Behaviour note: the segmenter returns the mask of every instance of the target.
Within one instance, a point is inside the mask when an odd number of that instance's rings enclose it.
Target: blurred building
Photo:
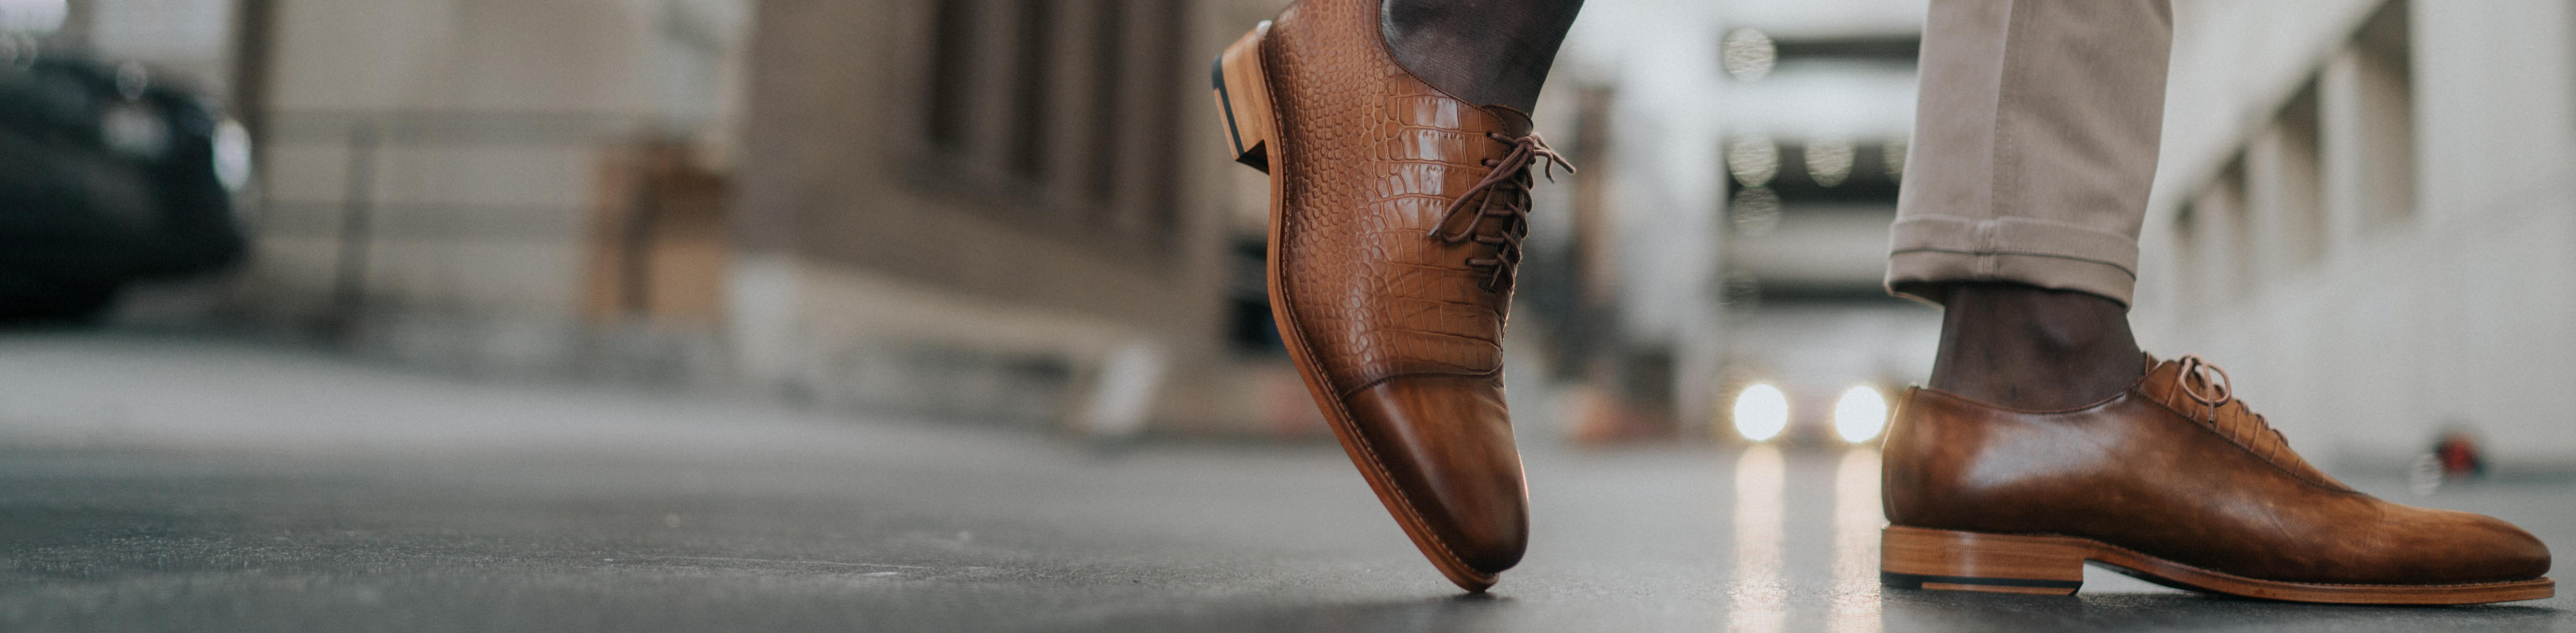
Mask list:
[[[1311,436],[1321,431],[1307,395],[1276,348],[1259,276],[1267,182],[1221,157],[1200,63],[1286,0],[6,0],[6,28],[45,31],[48,49],[144,63],[160,79],[227,96],[256,139],[258,174],[243,206],[257,255],[230,280],[187,288],[195,319],[324,336],[378,358],[484,376],[575,376],[806,399],[830,408],[1128,434],[1137,430]],[[2454,427],[2487,437],[2499,465],[2576,460],[2576,406],[2554,396],[2576,373],[2576,215],[2565,212],[2576,122],[2576,8],[2547,1],[2310,0],[2264,3],[2180,0],[2165,150],[2147,227],[2136,323],[2159,354],[2201,353],[2234,370],[2257,405],[2312,455],[2362,464],[2401,461]],[[1628,0],[1587,6],[1539,111],[1540,125],[1585,171],[1541,189],[1511,345],[1515,409],[1534,426],[1592,438],[1723,435],[1736,392],[1756,382],[1779,384],[1810,436],[1839,388],[1915,381],[1927,372],[1938,313],[1880,296],[1877,284],[1910,122],[1921,0]]]
[[[1274,345],[1258,274],[1265,180],[1222,159],[1200,64],[1282,0],[68,0],[51,38],[56,50],[138,62],[231,99],[255,137],[260,170],[245,213],[257,250],[251,266],[214,288],[196,319],[323,336],[375,357],[480,376],[581,377],[784,396],[853,411],[1130,433],[1141,429],[1306,436],[1322,432],[1301,385]]]
[[[2184,0],[2177,2],[2177,32],[2161,169],[2147,229],[2135,318],[2143,341],[2159,354],[2199,353],[2228,368],[2245,396],[2302,450],[2350,468],[2395,467],[2427,451],[2446,428],[2481,435],[2500,464],[2562,467],[2576,460],[2576,402],[2563,396],[2576,374],[2576,188],[2576,12],[2568,3],[2544,1],[2323,0],[2260,3]]]
[[[1525,379],[1545,368],[1545,377],[1568,388],[1561,391],[1513,386],[1514,408],[1524,434],[1552,426],[1577,439],[1612,440],[1699,435],[1718,403],[1713,392],[1722,335],[1717,217],[1718,129],[1709,113],[1723,110],[1717,91],[1716,3],[1687,0],[1591,2],[1572,29],[1536,113],[1537,127],[1582,170],[1539,189],[1509,337],[1514,370]]]
[[[253,123],[263,170],[253,229],[259,237],[257,262],[238,280],[230,306],[253,322],[322,331],[377,355],[468,372],[511,375],[606,369],[690,376],[717,366],[721,284],[729,235],[731,162],[742,150],[737,137],[750,6],[737,0],[675,0],[663,2],[277,1],[241,4],[242,50],[257,52],[241,65],[237,101]]]
[[[866,406],[974,417],[1055,417],[1096,432],[1122,433],[1145,418],[1172,430],[1305,434],[1321,431],[1302,386],[1275,348],[1260,273],[1267,180],[1221,158],[1203,67],[1217,50],[1284,3],[1147,0],[772,0],[761,3],[745,154],[727,331],[748,378]]]
[[[2180,0],[2163,161],[2147,228],[2135,322],[2149,348],[2163,354],[2200,353],[2235,370],[2250,398],[2311,455],[2357,467],[2403,463],[2455,428],[2485,437],[2505,463],[2563,464],[2576,459],[2576,408],[2555,395],[2576,373],[2575,301],[2566,283],[2576,252],[2564,195],[2576,109],[2576,19],[2564,3],[2346,0],[2264,4]],[[1938,314],[1876,296],[1912,105],[1912,63],[1924,2],[1669,2],[1641,1],[1587,6],[1542,116],[1559,118],[1548,130],[1608,129],[1586,167],[1608,166],[1603,192],[1575,201],[1571,260],[1589,271],[1565,276],[1613,289],[1590,321],[1626,346],[1670,349],[1673,402],[1683,428],[1705,419],[1723,436],[1726,404],[1748,383],[1773,382],[1788,392],[1792,414],[1813,433],[1841,385],[1915,382],[1928,372]]]
[[[1668,430],[1683,437],[1736,440],[1730,409],[1741,391],[1756,384],[1773,384],[1787,397],[1791,440],[1834,442],[1829,416],[1842,392],[1857,385],[1884,390],[1927,373],[1939,313],[1883,293],[1885,247],[1913,114],[1914,61],[1925,3],[1918,0],[1839,0],[1827,2],[1642,1],[1590,4],[1570,41],[1540,115],[1548,132],[1573,132],[1575,155],[1597,183],[1580,181],[1564,207],[1541,205],[1533,262],[1549,262],[1551,231],[1565,231],[1571,252],[1555,257],[1583,270],[1558,276],[1583,285],[1594,307],[1546,330],[1550,337],[1588,339],[1596,370],[1581,377],[1637,406],[1660,410]],[[1553,208],[1571,208],[1563,227],[1547,224]],[[1540,271],[1530,282],[1554,281]]]
[[[1875,438],[1877,421],[1854,420],[1846,438],[1837,436],[1835,411],[1846,396],[1880,401],[1929,373],[1939,322],[1938,310],[1888,295],[1883,288],[1889,224],[1893,221],[1913,124],[1916,64],[1926,3],[1916,0],[1846,0],[1838,2],[1733,2],[1723,19],[1724,163],[1724,288],[1729,327],[1719,394],[1730,397],[1757,383],[1780,388],[1789,406],[1783,438],[1795,442],[1840,443]]]

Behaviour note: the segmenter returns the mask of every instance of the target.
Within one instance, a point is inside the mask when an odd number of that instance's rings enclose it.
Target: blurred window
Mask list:
[[[1019,218],[1051,222],[1087,243],[1109,245],[1123,252],[1166,253],[1179,223],[1179,151],[1178,100],[1183,58],[1196,53],[1182,50],[1185,0],[931,0],[931,17],[923,139],[934,156],[921,176],[926,185],[984,195],[990,206],[1030,213]]]
[[[2342,50],[2292,93],[2268,124],[2243,139],[2235,154],[2175,212],[2178,284],[2187,312],[2262,292],[2261,284],[2276,270],[2322,261],[2336,252],[2335,241],[2353,236],[2347,227],[2382,227],[2400,224],[2414,213],[2416,169],[2409,0],[2390,0],[2365,19]]]
[[[1094,201],[1104,203],[1114,200],[1117,194],[1117,177],[1122,154],[1119,150],[1121,127],[1119,123],[1124,111],[1122,95],[1126,92],[1124,66],[1128,60],[1123,51],[1127,42],[1126,1],[1108,0],[1099,3],[1095,14],[1091,64],[1100,74],[1092,84],[1093,122],[1087,144],[1089,151],[1088,193]]]
[[[2259,144],[2264,161],[2261,197],[2269,215],[2263,242],[2276,245],[2267,251],[2277,251],[2268,264],[2290,266],[2305,265],[2319,259],[2325,250],[2320,150],[2319,96],[2317,83],[2313,79],[2303,86],[2279,113]]]
[[[2220,179],[2214,186],[2218,202],[2208,209],[2218,214],[2202,227],[2216,233],[2203,243],[2222,247],[2222,252],[2206,253],[2214,269],[2212,279],[2220,283],[2216,286],[2226,299],[2241,299],[2250,294],[2260,277],[2252,263],[2257,245],[2251,230],[2253,210],[2249,208],[2246,156],[2240,151],[2223,169]]]
[[[2414,213],[2416,175],[2409,1],[2395,0],[2379,9],[2356,34],[2355,110],[2360,156],[2367,158],[2359,181],[2373,188],[2357,198],[2367,205],[2364,217],[2385,224],[2409,217]]]
[[[956,149],[966,143],[967,106],[972,89],[971,56],[978,44],[975,23],[978,17],[978,0],[938,0],[933,37],[932,64],[926,117],[929,140],[942,149]]]
[[[1051,96],[1055,83],[1053,40],[1055,0],[1020,0],[1016,18],[1016,32],[1012,42],[1018,47],[1011,89],[1013,93],[1009,168],[1016,175],[1034,180],[1043,180],[1047,175],[1047,137],[1052,131],[1048,120],[1054,113]]]

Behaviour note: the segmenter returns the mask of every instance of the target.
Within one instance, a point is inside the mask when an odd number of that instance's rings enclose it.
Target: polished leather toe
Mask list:
[[[1347,396],[1349,409],[1378,461],[1424,523],[1461,563],[1481,572],[1494,573],[1518,563],[1527,543],[1527,504],[1524,479],[1498,377],[1437,377],[1391,378]]]
[[[2441,532],[2449,537],[2435,550],[2444,554],[2436,559],[2444,562],[2437,569],[2427,570],[2427,576],[2453,583],[2476,583],[2527,580],[2544,576],[2549,570],[2551,559],[2547,546],[2536,537],[2515,525],[2490,516],[2462,512],[2434,511],[2445,515],[2449,527]]]
[[[2416,507],[2356,495],[2376,517],[2323,523],[2311,528],[2307,548],[2275,553],[2273,559],[2238,559],[2233,566],[2265,577],[2324,583],[2361,584],[2472,584],[2536,579],[2546,573],[2549,559],[2546,546],[2526,532],[2497,518],[2472,513]]]

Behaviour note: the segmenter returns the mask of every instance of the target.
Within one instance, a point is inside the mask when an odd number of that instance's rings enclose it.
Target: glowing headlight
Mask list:
[[[1884,428],[1888,415],[1887,405],[1882,395],[1873,388],[1864,385],[1851,387],[1840,396],[1834,408],[1834,423],[1837,434],[1847,442],[1858,443],[1877,437]]]
[[[1786,428],[1789,418],[1789,409],[1786,397],[1777,387],[1764,383],[1755,383],[1738,394],[1732,409],[1732,420],[1736,430],[1745,439],[1757,442],[1767,440],[1778,435]]]

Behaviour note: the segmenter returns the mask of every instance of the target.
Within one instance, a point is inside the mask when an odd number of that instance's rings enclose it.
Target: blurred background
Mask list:
[[[1924,0],[1590,0],[1538,108],[1538,128],[1583,171],[1541,188],[1508,339],[1509,393],[1532,488],[1532,551],[1493,600],[1454,599],[1352,474],[1280,347],[1261,284],[1267,179],[1227,160],[1204,64],[1286,0],[0,0],[0,627],[34,630],[522,629],[1371,630],[2069,630],[2075,628],[2564,630],[2576,596],[2537,606],[2395,612],[2203,600],[2101,572],[2070,602],[1987,602],[1878,591],[1878,437],[1898,389],[1928,376],[1940,312],[1883,294],[1881,270],[1912,123]],[[2370,492],[2516,520],[2566,551],[2576,534],[2576,189],[2576,5],[2562,0],[2175,0],[2178,39],[2133,322],[2150,351],[2207,356],[2310,459]]]
[[[160,345],[250,341],[475,381],[612,386],[780,403],[860,419],[893,417],[1112,440],[1159,437],[1312,443],[1328,437],[1273,333],[1260,282],[1266,181],[1222,157],[1200,64],[1281,0],[0,0],[0,311],[23,337],[155,336]],[[2501,469],[2554,470],[2576,463],[2576,231],[2576,36],[2566,3],[2337,0],[2254,3],[2178,0],[2172,89],[2135,320],[2152,351],[2212,357],[2301,449],[2337,468],[2399,470],[2453,437]],[[1512,403],[1526,444],[1840,445],[1875,438],[1892,393],[1927,374],[1939,313],[1880,291],[1885,232],[1904,175],[1922,0],[1593,0],[1570,41],[1540,111],[1541,127],[1584,171],[1544,188],[1510,337]]]

